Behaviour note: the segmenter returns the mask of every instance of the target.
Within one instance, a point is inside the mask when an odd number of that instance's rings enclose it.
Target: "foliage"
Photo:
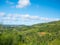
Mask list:
[[[39,24],[35,24],[31,26],[19,25],[20,26],[12,25],[2,25],[1,23],[0,28],[0,45],[60,45],[60,21],[56,21],[52,22]]]

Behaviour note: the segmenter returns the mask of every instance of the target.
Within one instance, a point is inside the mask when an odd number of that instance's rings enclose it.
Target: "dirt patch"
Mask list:
[[[37,33],[41,36],[44,36],[48,33],[44,32],[39,32]]]

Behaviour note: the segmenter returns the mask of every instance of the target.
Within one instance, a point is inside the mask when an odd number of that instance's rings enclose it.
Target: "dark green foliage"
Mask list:
[[[12,25],[14,26],[8,25],[0,25],[0,45],[60,45],[60,21],[56,21],[52,22],[46,23],[31,25],[33,26],[27,26],[23,25],[19,26],[21,25],[18,26],[14,25],[16,26]]]

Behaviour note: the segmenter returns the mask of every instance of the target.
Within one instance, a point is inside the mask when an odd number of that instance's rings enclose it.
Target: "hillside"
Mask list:
[[[54,21],[52,22],[45,23],[35,24],[30,26],[22,25],[15,26],[9,25],[2,25],[1,23],[0,28],[0,45],[60,45],[60,21]]]

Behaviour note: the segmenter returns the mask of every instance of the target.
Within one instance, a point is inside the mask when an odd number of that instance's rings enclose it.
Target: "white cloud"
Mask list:
[[[31,22],[36,23],[36,22],[39,23],[40,21],[45,21],[48,22],[48,21],[57,21],[57,20],[60,20],[60,19],[57,18],[45,18],[45,17],[35,16],[34,15],[33,16],[28,14],[7,14],[7,15],[4,13],[3,12],[0,12],[1,16],[2,16],[2,20],[0,19],[3,23],[14,23],[17,24],[18,21],[19,23],[22,22],[22,23],[31,23]],[[4,15],[6,15],[5,17]],[[3,16],[4,16],[4,17]],[[3,21],[2,21],[3,20]]]
[[[6,0],[6,3],[9,4],[14,4],[14,3],[8,0]]]
[[[5,13],[4,12],[0,12],[0,17],[5,15]]]
[[[22,14],[24,15],[20,14],[8,14],[6,17],[6,19],[16,20],[14,19],[21,20],[39,20],[37,21],[41,20],[45,21],[49,21],[60,20],[57,18],[48,18],[36,16],[32,16],[28,14]]]
[[[16,4],[16,8],[23,8],[29,5],[30,5],[30,0],[19,0],[17,6]]]
[[[29,6],[31,4],[30,1],[31,0],[18,0],[17,4],[15,6],[12,4],[16,4],[15,3],[8,0],[6,0],[6,3],[11,5],[11,8],[15,8],[13,7],[19,8],[23,8]]]

